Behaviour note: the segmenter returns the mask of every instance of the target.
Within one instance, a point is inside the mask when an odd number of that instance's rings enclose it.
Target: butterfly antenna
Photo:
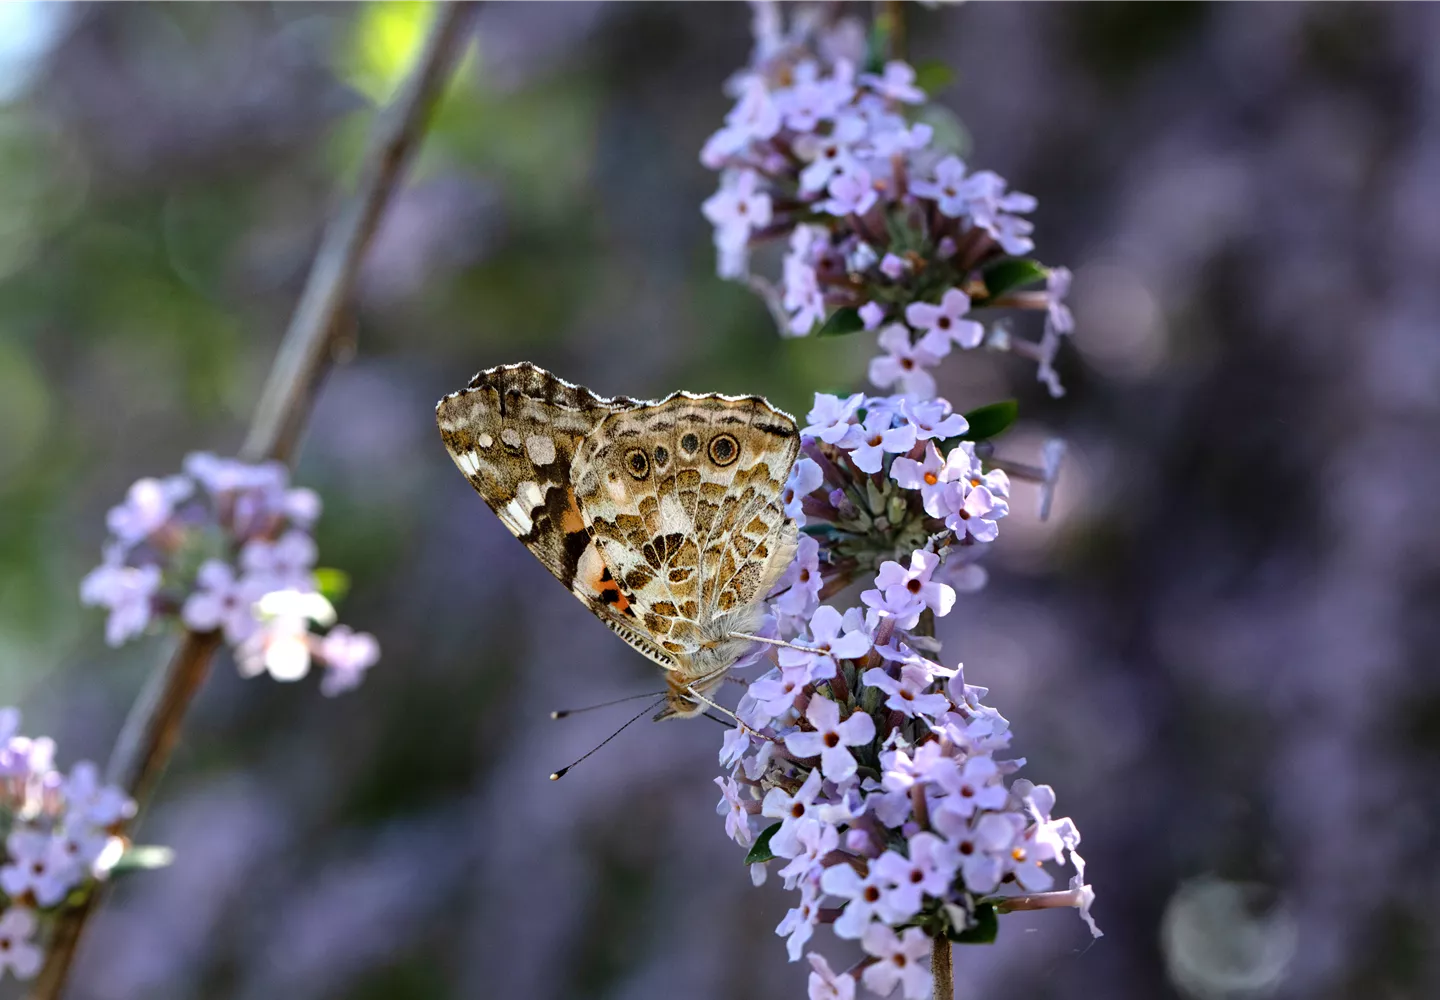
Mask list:
[[[551,719],[556,720],[566,718],[573,715],[608,707],[643,698],[653,698],[665,694],[665,692],[646,692],[573,709],[554,710],[550,714]]]
[[[568,765],[550,774],[549,779],[556,782],[576,766],[605,746],[632,724],[661,704],[664,699],[662,697],[639,712],[598,745]]]
[[[707,712],[706,713],[702,713],[703,717],[722,725],[727,728],[736,728],[735,724],[729,721]]]

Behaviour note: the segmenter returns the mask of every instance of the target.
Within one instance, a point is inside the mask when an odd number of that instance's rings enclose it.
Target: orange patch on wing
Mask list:
[[[585,531],[585,524],[579,511],[575,495],[572,488],[567,487],[567,495],[568,505],[563,515],[562,528],[566,535]]]
[[[576,594],[587,600],[610,606],[621,612],[628,612],[630,605],[628,598],[614,579],[593,539],[581,555],[572,588]]]

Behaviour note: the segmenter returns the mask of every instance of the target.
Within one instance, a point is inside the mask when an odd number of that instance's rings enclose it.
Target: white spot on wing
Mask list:
[[[685,533],[691,532],[694,527],[690,519],[686,514],[680,501],[672,495],[668,495],[662,499],[659,510],[661,523],[661,530],[668,533],[676,532]]]
[[[531,509],[516,497],[505,506],[505,516],[501,519],[511,531],[518,537],[529,533],[533,526],[533,522],[528,514]]]
[[[455,453],[455,459],[456,463],[465,474],[469,476],[474,476],[478,475],[479,463],[478,455],[473,450],[460,453]]]
[[[502,430],[500,437],[503,443],[510,448],[519,448],[521,443],[519,432],[512,427],[507,427]]]
[[[477,439],[481,447],[489,449],[493,444],[493,437],[487,432],[482,432]]]
[[[540,434],[532,434],[526,438],[525,443],[526,450],[532,462],[538,465],[547,465],[554,461],[556,456],[556,450],[553,440],[548,436]]]
[[[527,512],[541,506],[544,500],[544,495],[536,481],[524,481],[517,487],[517,499],[528,505]]]

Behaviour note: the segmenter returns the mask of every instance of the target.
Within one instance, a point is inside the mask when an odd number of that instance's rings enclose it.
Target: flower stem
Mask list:
[[[953,944],[942,934],[935,938],[932,954],[931,967],[933,981],[932,1000],[954,1000],[953,963]]]
[[[452,0],[437,10],[431,30],[410,74],[390,105],[379,114],[354,193],[339,206],[326,228],[305,286],[273,365],[240,455],[248,461],[291,458],[322,377],[332,360],[342,320],[367,247],[382,214],[467,43],[476,5]],[[160,666],[133,705],[108,763],[108,778],[132,796],[143,811],[177,743],[184,714],[205,677],[220,640],[220,634],[186,632],[168,660]],[[101,883],[82,902],[57,916],[45,962],[30,995],[32,1000],[56,1000],[62,995],[84,930],[105,894]]]
[[[884,30],[886,43],[884,56],[888,60],[907,60],[907,44],[905,8],[904,0],[880,0],[875,6],[875,19]]]

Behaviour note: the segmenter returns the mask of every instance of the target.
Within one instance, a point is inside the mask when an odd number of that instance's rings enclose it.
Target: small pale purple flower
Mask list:
[[[917,666],[907,665],[901,670],[901,678],[897,681],[881,668],[872,668],[864,673],[864,681],[867,685],[885,691],[887,695],[886,705],[908,717],[925,716],[936,719],[948,710],[950,703],[945,695],[937,692],[925,693],[932,680],[925,670]]]
[[[156,566],[131,567],[107,561],[89,573],[82,581],[80,591],[81,602],[86,605],[106,607],[110,612],[106,625],[106,640],[109,645],[118,647],[129,639],[142,633],[148,627],[153,611],[153,599],[162,581],[161,570]]]
[[[258,627],[253,605],[270,589],[264,581],[253,577],[237,579],[229,563],[211,559],[202,564],[196,576],[196,588],[186,599],[181,611],[181,619],[188,629],[199,632],[223,628],[226,641],[234,645],[248,639]]]
[[[911,191],[919,197],[935,199],[942,214],[954,218],[967,214],[971,190],[967,183],[965,163],[955,156],[947,156],[936,165],[934,181],[929,181],[917,178],[911,184]]]
[[[772,203],[769,195],[760,189],[761,179],[759,174],[751,169],[726,173],[719,189],[703,203],[702,210],[706,217],[716,228],[716,245],[731,248],[744,247],[753,230],[768,225],[772,215]]]
[[[781,497],[786,515],[796,522],[797,527],[804,527],[806,520],[802,508],[802,500],[821,486],[823,482],[823,474],[819,466],[808,457],[801,456],[792,468]]]
[[[885,65],[883,75],[863,74],[859,77],[861,82],[887,98],[904,103],[915,104],[925,103],[926,93],[915,85],[916,72],[908,63],[898,60],[891,60]]]
[[[842,633],[843,623],[841,612],[832,607],[823,604],[814,613],[809,623],[809,638],[796,641],[808,647],[807,651],[783,647],[777,651],[778,659],[782,667],[803,674],[809,683],[832,678],[836,675],[839,660],[859,658],[872,648],[871,636],[862,629],[853,629]]]
[[[807,416],[808,423],[801,434],[829,444],[839,444],[851,431],[855,414],[865,402],[865,394],[857,393],[843,399],[832,395],[817,393],[812,408]]]
[[[893,588],[905,589],[941,617],[947,615],[953,606],[955,599],[954,589],[945,584],[936,582],[931,578],[940,564],[940,557],[934,553],[922,550],[912,552],[910,567],[906,568],[894,561],[887,561],[881,564],[875,580],[877,588],[887,592]]]
[[[856,992],[856,978],[847,974],[836,975],[825,958],[817,953],[811,952],[805,955],[813,967],[808,979],[807,1000],[855,1000]]]
[[[950,485],[943,477],[945,462],[932,440],[927,446],[923,460],[919,461],[906,457],[895,458],[891,467],[891,476],[901,487],[920,490],[923,508],[931,517],[944,517],[951,511],[945,504],[945,499],[949,495]]]
[[[884,319],[886,314],[884,307],[873,301],[868,301],[858,308],[858,313],[864,327],[867,331],[876,329]]]
[[[931,952],[931,941],[919,927],[907,927],[901,935],[885,924],[874,923],[867,928],[861,940],[864,951],[880,960],[865,968],[861,978],[868,989],[881,996],[889,995],[898,985],[905,1000],[925,1000],[931,992],[932,976],[924,961]]]
[[[827,188],[830,198],[818,205],[819,209],[835,216],[862,215],[874,205],[878,198],[870,173],[864,167],[857,167],[852,170],[839,173],[831,179]]]
[[[315,542],[305,531],[290,530],[273,542],[257,538],[246,542],[240,552],[240,564],[246,573],[264,582],[266,592],[281,590],[294,590],[307,591],[314,588],[313,568],[318,552]]]
[[[983,486],[970,486],[968,482],[958,482],[953,487],[959,492],[952,494],[953,513],[947,516],[945,524],[963,541],[967,536],[981,542],[992,542],[998,535],[997,519],[1008,514],[1008,505]],[[960,504],[953,504],[954,499],[962,495],[964,499]]]
[[[162,527],[173,515],[175,505],[187,498],[193,490],[193,483],[184,476],[171,476],[163,480],[147,477],[136,481],[128,490],[125,502],[109,509],[106,519],[107,527],[120,543],[127,547],[143,541]]]
[[[984,337],[984,326],[976,321],[964,319],[970,308],[970,298],[960,289],[952,288],[947,290],[938,305],[922,302],[911,303],[905,310],[906,321],[914,328],[925,331],[927,335],[921,342],[930,352],[948,353],[951,343],[967,349],[979,346]]]
[[[871,360],[868,373],[871,382],[882,388],[896,387],[908,397],[932,397],[937,389],[935,379],[928,369],[939,364],[941,358],[927,349],[924,341],[912,345],[910,331],[902,324],[896,323],[888,326],[879,334],[878,344],[886,353]]]
[[[801,824],[796,836],[801,850],[780,873],[787,889],[792,889],[802,880],[814,873],[817,879],[821,860],[839,847],[839,838],[836,826],[826,822]]]
[[[725,829],[727,836],[743,847],[750,847],[754,840],[753,831],[750,824],[750,814],[747,809],[747,800],[740,798],[739,786],[732,778],[716,777],[715,784],[722,790],[722,797],[716,807],[716,813],[725,817]]]
[[[762,815],[783,821],[781,827],[771,838],[771,851],[780,857],[795,857],[802,849],[798,835],[801,823],[819,823],[818,818],[814,814],[816,801],[822,788],[822,775],[818,769],[811,771],[802,785],[793,795],[778,787],[770,789],[762,801]]]
[[[904,587],[892,587],[885,590],[874,588],[861,591],[861,600],[870,610],[870,615],[877,620],[887,617],[895,617],[896,627],[902,630],[914,628],[925,607],[924,601]]]
[[[74,765],[63,786],[67,824],[77,824],[104,829],[132,816],[135,811],[135,802],[117,787],[103,783],[97,766],[88,761],[80,761]]]
[[[332,696],[354,689],[361,683],[367,670],[378,661],[380,654],[379,642],[370,633],[356,632],[346,625],[336,625],[320,640],[318,656],[326,669],[320,683],[321,694]]]
[[[827,894],[847,899],[844,909],[833,925],[835,933],[839,937],[853,940],[861,938],[874,919],[898,922],[913,914],[905,914],[902,906],[897,908],[892,901],[893,885],[872,867],[863,877],[847,864],[838,864],[825,869],[820,880],[821,887]]]
[[[1046,288],[1048,301],[1047,316],[1049,323],[1058,334],[1070,334],[1074,328],[1074,320],[1070,309],[1064,302],[1069,292],[1072,280],[1071,272],[1065,267],[1056,267],[1048,270],[1046,280]]]
[[[1005,807],[1009,795],[999,780],[999,772],[995,761],[990,756],[975,756],[970,758],[956,771],[940,771],[937,775],[939,784],[947,794],[936,802],[932,811],[932,825],[953,841],[961,829],[961,824],[980,810],[999,810]]]
[[[8,970],[19,980],[28,980],[37,974],[42,963],[43,951],[33,940],[39,922],[31,910],[23,907],[11,906],[0,917],[0,977]],[[853,984],[849,997],[854,998]]]
[[[843,781],[856,773],[857,763],[849,747],[869,745],[875,737],[875,721],[867,714],[858,710],[842,723],[840,716],[840,708],[833,700],[817,695],[812,697],[804,716],[816,729],[812,732],[792,732],[785,737],[786,748],[797,757],[806,758],[820,756],[821,770],[831,781]]]
[[[847,437],[840,445],[850,450],[851,458],[857,469],[867,473],[875,473],[881,471],[884,453],[901,454],[907,452],[914,446],[916,438],[914,427],[907,423],[894,427],[892,413],[872,408],[866,415],[863,424],[852,426]]]
[[[787,938],[787,951],[791,962],[798,961],[806,944],[812,935],[819,916],[819,894],[814,884],[807,881],[801,883],[801,898],[797,906],[789,910],[776,929],[776,934]]]
[[[30,892],[41,907],[55,906],[62,901],[73,887],[83,880],[85,873],[66,850],[64,840],[38,830],[16,827],[5,840],[10,862],[0,868],[0,887],[9,898],[14,899]]]
[[[903,417],[915,426],[918,440],[949,439],[964,433],[968,430],[968,422],[963,415],[954,413],[948,401],[940,398],[919,400],[906,399],[902,401],[900,409]]]

